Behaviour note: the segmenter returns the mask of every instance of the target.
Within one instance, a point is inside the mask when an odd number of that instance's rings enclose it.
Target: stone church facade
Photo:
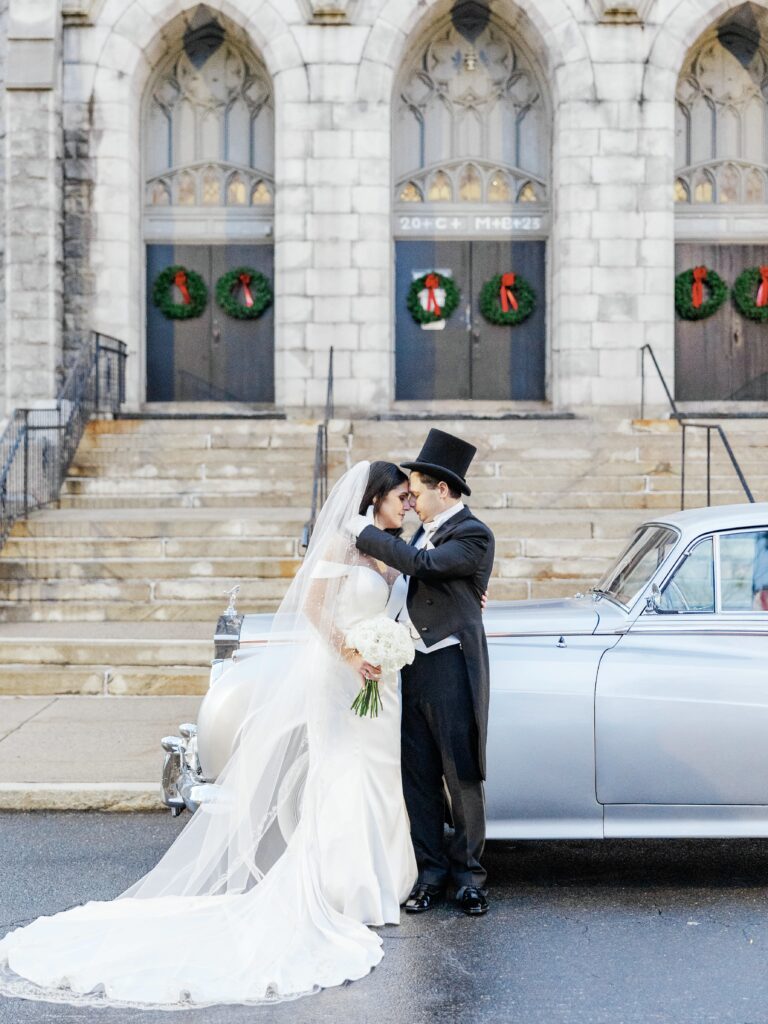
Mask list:
[[[84,337],[93,329],[127,342],[127,406],[152,408],[154,403],[243,403],[299,412],[323,404],[329,347],[334,346],[336,403],[361,413],[401,409],[552,409],[637,407],[642,346],[650,345],[680,400],[713,410],[768,400],[768,357],[761,322],[741,316],[730,299],[706,322],[685,321],[674,315],[675,274],[705,264],[730,285],[744,269],[768,264],[768,11],[763,5],[706,0],[538,0],[535,5],[493,0],[0,0],[1,410],[50,401]],[[178,265],[204,282],[208,302],[197,317],[170,319],[157,304],[157,278]],[[531,287],[530,315],[513,325],[490,322],[483,301],[506,302],[495,278],[506,273]],[[217,283],[236,270],[231,298],[242,307],[264,281],[273,297],[258,318],[232,316],[217,301]],[[449,316],[421,325],[410,307],[448,312],[449,291],[458,299]],[[187,304],[185,279],[166,290],[176,307]]]

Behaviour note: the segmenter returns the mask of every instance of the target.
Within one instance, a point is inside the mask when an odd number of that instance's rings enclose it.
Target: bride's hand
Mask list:
[[[363,685],[367,679],[379,679],[381,671],[380,666],[373,666],[363,658],[361,654],[355,650],[351,650],[345,655],[345,659],[350,666],[361,678],[361,685]]]
[[[481,598],[481,613],[484,613],[486,609],[488,601],[488,591],[486,590]]]

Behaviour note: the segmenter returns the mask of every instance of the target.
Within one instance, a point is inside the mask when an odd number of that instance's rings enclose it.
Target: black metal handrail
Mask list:
[[[690,423],[681,423],[682,430],[681,453],[681,510],[685,510],[686,462],[686,432],[690,429],[706,430],[706,443],[707,447],[706,462],[707,494],[707,505],[711,505],[711,435],[714,430],[721,440],[732,465],[749,502],[754,503],[755,499],[725,433],[720,425],[716,424]]]
[[[645,370],[646,354],[650,357],[663,388],[670,406],[672,418],[680,420],[681,416],[670,389],[664,376],[651,345],[646,343],[641,348],[641,399],[640,420],[645,419],[645,386],[646,374]]]
[[[118,415],[125,398],[125,361],[128,353],[123,342],[105,335],[93,332],[83,346],[69,371],[52,407],[47,409],[15,409],[0,439],[0,547],[4,543],[14,522],[34,510],[57,502],[62,484],[88,422],[94,413]]]
[[[328,372],[324,418],[317,428],[314,462],[312,498],[310,517],[304,525],[300,542],[302,553],[306,551],[314,529],[318,514],[326,499],[328,490],[328,425],[334,414],[334,373],[333,346],[329,351]]]
[[[717,424],[685,423],[685,413],[680,412],[650,344],[644,344],[641,348],[641,401],[640,418],[645,419],[645,364],[646,354],[650,357],[667,398],[671,412],[671,418],[677,420],[682,428],[681,439],[681,489],[680,508],[684,511],[685,505],[686,471],[686,430],[691,429],[703,429],[707,431],[707,458],[706,462],[707,482],[707,505],[711,505],[711,435],[713,431],[717,432],[749,502],[755,501],[740,465],[722,427]]]

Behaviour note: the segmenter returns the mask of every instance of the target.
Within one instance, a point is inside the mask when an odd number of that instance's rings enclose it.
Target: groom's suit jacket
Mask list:
[[[418,630],[427,648],[453,634],[459,637],[467,667],[478,734],[478,754],[481,777],[485,778],[485,757],[490,683],[488,653],[480,601],[487,588],[493,566],[495,543],[492,531],[465,507],[439,527],[431,538],[434,550],[418,549],[414,546],[421,535],[421,528],[415,534],[410,544],[373,526],[366,527],[357,538],[357,548],[410,576],[406,606],[412,622]]]

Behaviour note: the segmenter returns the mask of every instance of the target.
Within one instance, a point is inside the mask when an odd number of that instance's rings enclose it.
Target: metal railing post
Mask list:
[[[680,420],[680,414],[675,401],[661,369],[651,345],[646,343],[640,348],[643,355],[643,359],[641,373],[641,418],[644,418],[644,390],[645,386],[644,363],[644,357],[646,350],[651,359],[663,388],[674,418]]]
[[[712,431],[710,429],[707,433],[707,461],[708,465],[707,476],[707,495],[708,505],[711,505],[711,497],[712,487],[711,483],[712,475],[712,443],[711,439],[712,435]]]
[[[29,426],[28,424],[29,410],[24,410],[23,445],[23,500],[24,516],[27,517],[29,513]]]
[[[747,482],[743,472],[738,462],[730,444],[722,428],[718,424],[716,427],[732,465],[736,473],[750,503],[754,503],[755,499]]]
[[[4,543],[15,520],[39,508],[57,501],[66,472],[92,413],[98,410],[103,399],[115,414],[124,400],[126,347],[122,341],[104,336],[106,344],[102,344],[100,335],[92,332],[76,356],[57,395],[55,408],[47,410],[15,409],[0,440],[0,547]],[[117,396],[111,394],[112,374],[106,376],[108,392],[105,399],[100,373],[100,361],[103,355],[118,362],[117,373],[120,390]],[[35,444],[30,450],[30,435],[33,429],[36,435]]]
[[[681,511],[685,509],[685,477],[686,455],[686,430],[687,424],[682,423],[681,448]]]
[[[645,355],[646,357],[645,345],[641,349],[641,396],[640,417],[641,421],[645,419]]]
[[[95,388],[94,409],[97,414],[100,407],[100,368],[101,348],[98,333],[95,336]]]

